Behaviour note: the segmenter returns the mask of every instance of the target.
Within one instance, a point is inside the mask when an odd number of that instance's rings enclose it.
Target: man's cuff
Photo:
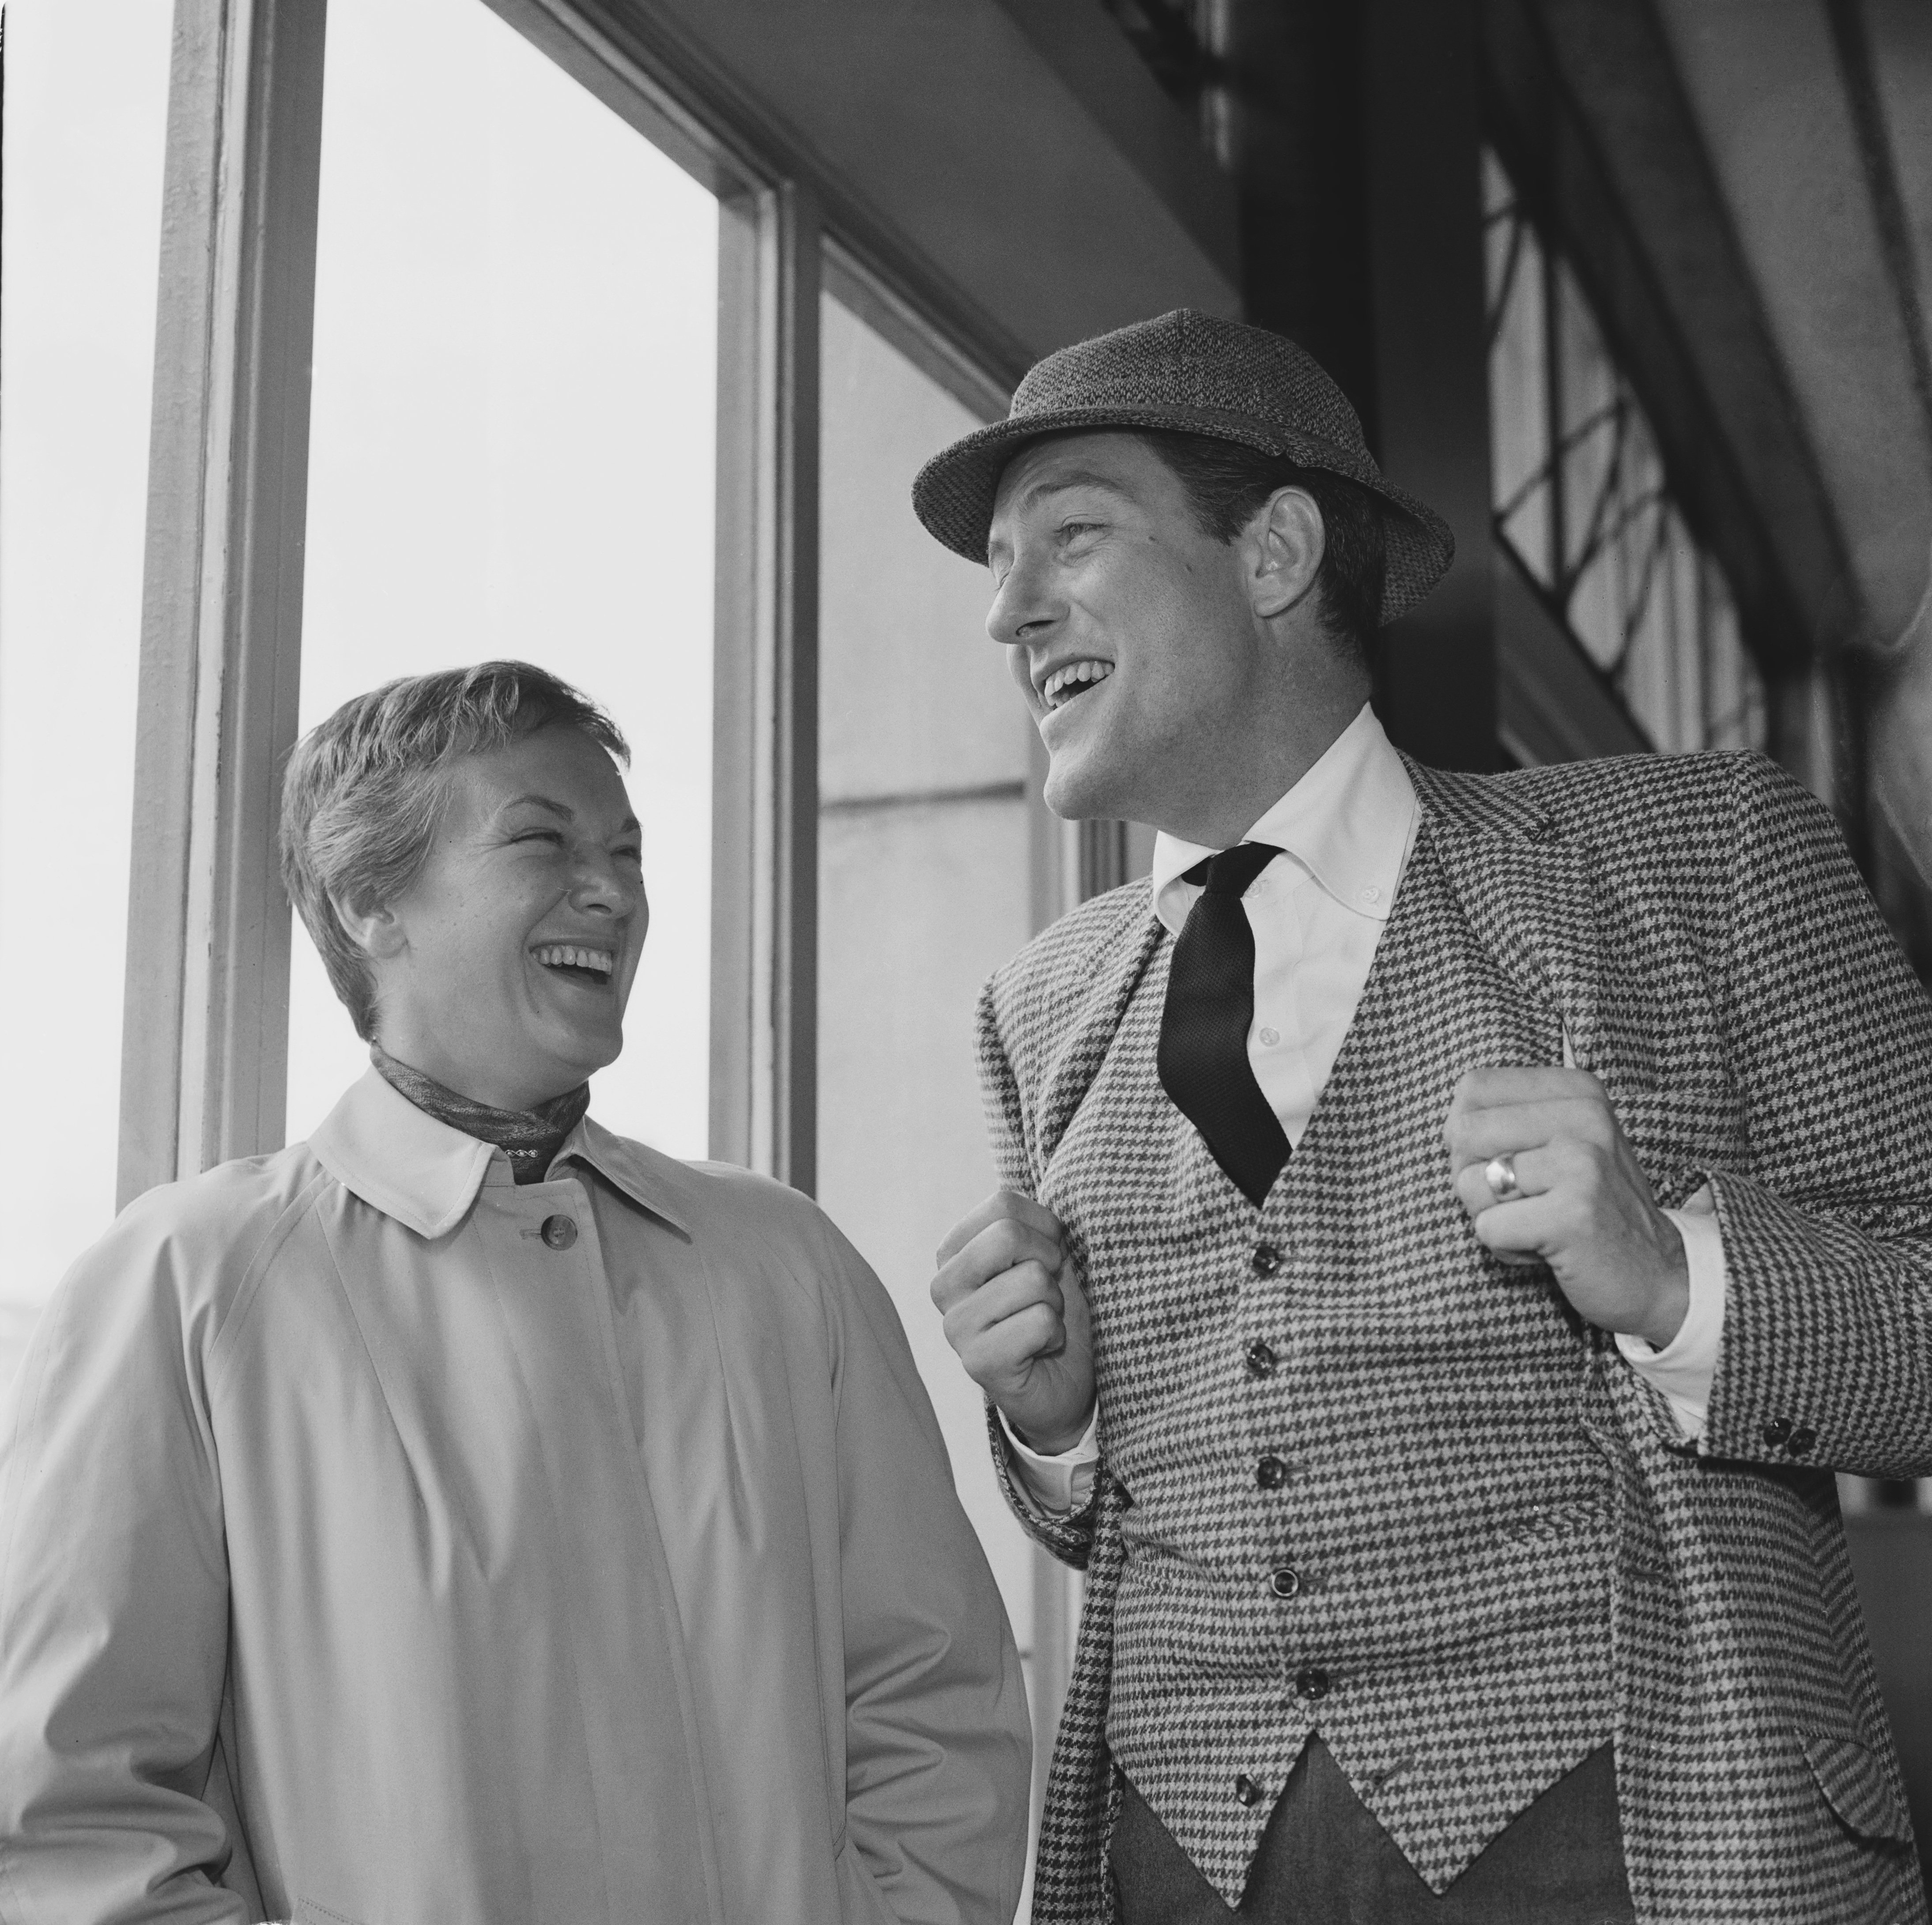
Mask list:
[[[1097,1403],[1079,1440],[1065,1453],[1049,1456],[1035,1452],[1020,1438],[1000,1411],[995,1412],[1010,1447],[1015,1476],[1024,1493],[1046,1517],[1064,1518],[1084,1509],[1091,1496],[1098,1461]]]
[[[1670,1344],[1660,1351],[1635,1334],[1620,1333],[1616,1336],[1618,1349],[1633,1369],[1665,1395],[1684,1435],[1693,1441],[1702,1437],[1720,1345],[1727,1271],[1721,1235],[1710,1188],[1706,1184],[1680,1209],[1665,1212],[1682,1238],[1688,1265],[1688,1306],[1683,1324]]]

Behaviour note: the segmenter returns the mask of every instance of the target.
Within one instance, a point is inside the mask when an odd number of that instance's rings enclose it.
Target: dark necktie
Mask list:
[[[1192,1122],[1221,1167],[1258,1208],[1289,1157],[1289,1146],[1279,1120],[1259,1087],[1250,1063],[1247,1045],[1253,1009],[1254,942],[1242,898],[1253,880],[1280,850],[1268,844],[1245,843],[1199,862],[1186,872],[1184,880],[1203,886],[1174,945],[1156,1057],[1160,1082],[1177,1106]]]

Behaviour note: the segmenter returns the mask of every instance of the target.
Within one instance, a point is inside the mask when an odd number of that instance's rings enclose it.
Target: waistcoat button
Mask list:
[[[1262,1489],[1277,1489],[1286,1483],[1288,1474],[1288,1467],[1280,1457],[1270,1453],[1261,1456],[1256,1465],[1256,1483]]]
[[[1318,1700],[1327,1695],[1330,1687],[1330,1681],[1326,1671],[1317,1666],[1306,1666],[1298,1672],[1294,1681],[1295,1690],[1300,1696],[1312,1700]]]
[[[1762,1435],[1766,1444],[1774,1448],[1784,1445],[1792,1434],[1794,1426],[1790,1419],[1784,1417],[1778,1417],[1769,1421],[1763,1427]]]
[[[1245,1354],[1246,1367],[1252,1375],[1258,1378],[1266,1378],[1274,1373],[1277,1363],[1276,1354],[1265,1342],[1258,1339],[1250,1343]]]
[[[1281,1252],[1275,1246],[1266,1243],[1257,1245],[1251,1255],[1251,1267],[1256,1274],[1264,1278],[1272,1276],[1280,1270],[1284,1260]]]
[[[1233,1794],[1237,1801],[1244,1807],[1251,1808],[1258,1804],[1263,1795],[1261,1786],[1248,1775],[1244,1774],[1238,1776],[1234,1780]]]
[[[1808,1426],[1801,1426],[1792,1432],[1785,1447],[1788,1454],[1795,1458],[1804,1456],[1810,1451],[1816,1442],[1816,1434],[1814,1429]]]
[[[567,1250],[573,1246],[578,1237],[578,1227],[574,1219],[568,1215],[556,1214],[544,1219],[539,1230],[542,1241],[552,1250]]]
[[[1301,1581],[1297,1572],[1292,1568],[1284,1566],[1276,1569],[1270,1574],[1268,1580],[1270,1588],[1276,1597],[1285,1600],[1295,1597],[1301,1587]]]

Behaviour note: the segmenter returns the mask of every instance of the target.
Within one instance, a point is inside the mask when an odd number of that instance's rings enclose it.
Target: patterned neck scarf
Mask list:
[[[557,1151],[586,1111],[590,1099],[587,1082],[526,1112],[493,1108],[459,1095],[421,1072],[390,1057],[379,1044],[371,1043],[370,1052],[373,1065],[390,1084],[420,1109],[458,1131],[502,1149],[508,1157],[515,1182],[519,1185],[543,1180]]]

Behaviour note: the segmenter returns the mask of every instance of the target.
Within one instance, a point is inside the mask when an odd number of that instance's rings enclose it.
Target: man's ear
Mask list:
[[[1319,506],[1305,490],[1292,486],[1278,489],[1256,513],[1242,538],[1250,550],[1249,586],[1254,614],[1268,619],[1282,614],[1305,600],[1313,589],[1325,551],[1325,529]]]
[[[358,948],[373,961],[388,961],[402,953],[407,946],[406,935],[398,917],[389,905],[380,904],[357,905],[345,898],[331,898],[331,906],[340,925]]]

